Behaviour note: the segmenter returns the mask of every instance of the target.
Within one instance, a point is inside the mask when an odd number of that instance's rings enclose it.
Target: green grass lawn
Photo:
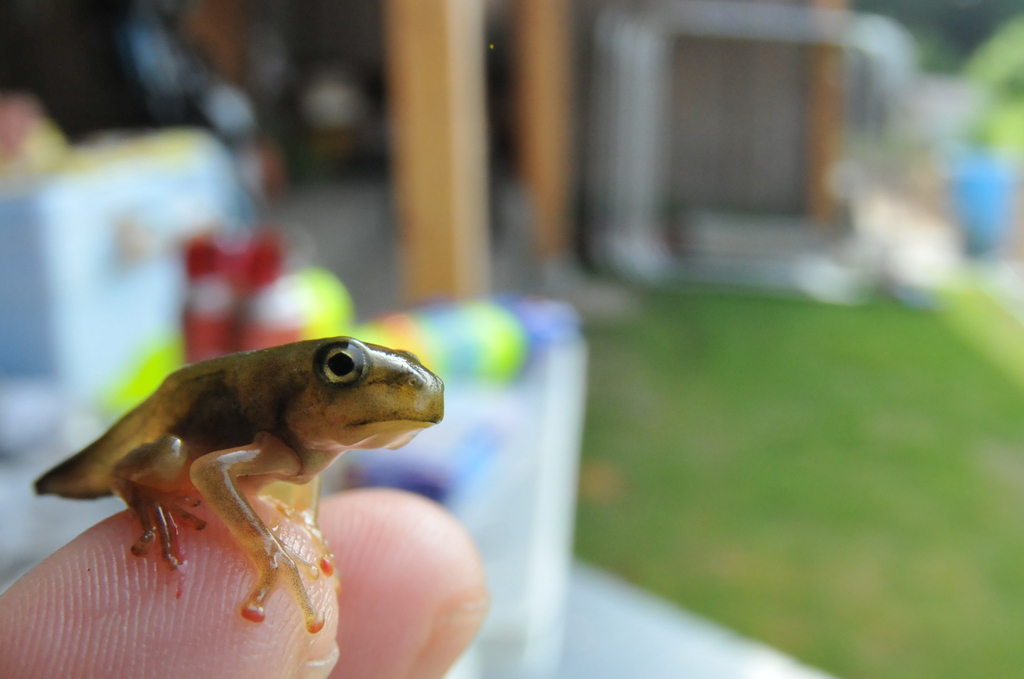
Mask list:
[[[849,308],[792,300],[699,293],[641,293],[642,313],[627,321],[588,326],[592,363],[576,543],[578,555],[741,633],[766,642],[845,679],[1024,677],[1024,390],[957,335],[941,314],[910,310],[887,302]]]

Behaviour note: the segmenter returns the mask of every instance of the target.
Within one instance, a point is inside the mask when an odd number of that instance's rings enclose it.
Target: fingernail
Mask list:
[[[435,627],[473,625],[479,625],[486,616],[489,610],[490,602],[489,597],[461,604],[442,613],[436,620]]]
[[[298,669],[295,675],[295,679],[326,679],[334,668],[339,658],[339,649],[336,643],[332,643],[331,648],[328,654],[320,659],[308,660]]]
[[[441,610],[435,618],[433,628],[408,674],[411,679],[435,679],[444,675],[470,643],[482,624],[489,609],[489,598],[469,600]]]

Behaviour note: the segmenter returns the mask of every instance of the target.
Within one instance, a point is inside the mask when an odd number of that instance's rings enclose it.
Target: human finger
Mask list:
[[[488,601],[483,568],[473,542],[464,529],[438,505],[410,494],[387,490],[364,490],[344,493],[324,501],[320,507],[321,526],[334,553],[342,577],[337,634],[339,660],[331,679],[435,679],[443,676],[473,638],[486,616]]]
[[[202,507],[196,512],[209,521],[205,530],[181,529],[178,544],[186,562],[179,573],[168,568],[154,550],[144,558],[131,555],[129,548],[140,532],[137,520],[125,511],[89,529],[24,576],[0,597],[0,675],[6,679],[169,677],[188,676],[248,679],[326,676],[336,661],[337,601],[333,579],[322,577],[306,582],[313,604],[325,613],[325,627],[319,634],[308,633],[300,610],[289,592],[280,587],[267,600],[265,622],[255,623],[243,619],[239,609],[256,580],[255,568],[223,524]],[[308,533],[284,521],[278,535],[297,553],[311,555],[316,550]],[[274,511],[258,500],[254,504],[264,515]]]

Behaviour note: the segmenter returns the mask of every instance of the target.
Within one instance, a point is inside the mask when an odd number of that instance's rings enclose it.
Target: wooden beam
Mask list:
[[[410,304],[438,297],[467,298],[489,292],[490,264],[488,237],[488,171],[484,75],[484,22],[482,0],[386,0],[384,8],[389,111],[393,139],[392,150],[393,175],[402,242],[404,296]]]
[[[191,5],[184,21],[187,33],[216,72],[231,83],[241,86],[245,84],[248,53],[248,25],[250,0],[204,0]]]
[[[841,47],[820,45],[809,47],[808,138],[808,172],[807,213],[810,218],[825,227],[834,223],[838,212],[838,202],[831,186],[831,173],[841,156],[844,119],[843,57]],[[811,0],[811,6],[826,9],[846,9],[846,0]]]
[[[565,253],[569,237],[571,154],[571,60],[572,38],[568,0],[515,0],[515,43],[518,116],[519,169],[529,194],[534,218],[534,239],[537,252],[544,259],[557,258]]]

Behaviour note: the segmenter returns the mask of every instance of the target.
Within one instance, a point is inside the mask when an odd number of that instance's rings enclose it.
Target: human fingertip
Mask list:
[[[337,568],[343,580],[339,617],[340,660],[334,677],[441,677],[472,640],[487,614],[489,600],[483,566],[476,548],[466,529],[439,505],[411,494],[387,490],[353,491],[324,501],[321,507],[321,525],[335,553]]]

